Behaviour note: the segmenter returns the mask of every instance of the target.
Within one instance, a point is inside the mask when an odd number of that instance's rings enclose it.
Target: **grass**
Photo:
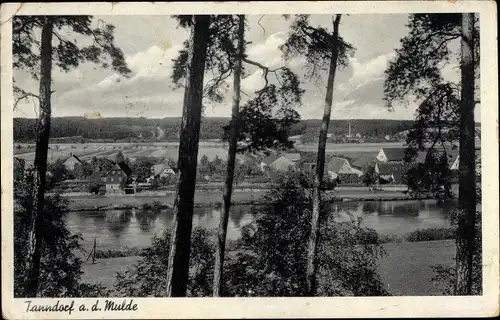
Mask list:
[[[455,239],[455,234],[456,228],[429,228],[427,229],[422,229],[416,230],[406,235],[406,241],[409,242],[431,241],[440,240],[446,240]]]
[[[380,242],[384,244],[398,244],[405,243],[443,240],[451,240],[455,238],[455,228],[430,228],[428,229],[422,229],[414,231],[402,236],[394,235],[384,235],[386,234],[379,235]],[[120,250],[96,250],[96,258],[101,259],[116,258],[120,257],[143,256],[143,249],[135,247],[131,248],[127,248]]]
[[[144,203],[141,205],[141,209],[144,211],[150,211],[157,212],[166,207],[160,202],[155,200],[152,204],[148,203]]]
[[[379,261],[377,268],[383,282],[391,294],[397,296],[415,296],[442,295],[442,289],[446,288],[446,283],[436,282],[432,280],[434,273],[433,266],[439,264],[452,266],[454,264],[455,246],[453,242],[449,241],[429,241],[431,242],[397,243],[390,243],[384,244],[384,249],[387,253]],[[116,272],[123,271],[128,267],[140,261],[141,257],[137,256],[121,257],[105,259],[98,259],[95,264],[88,262],[84,263],[83,268],[84,273],[82,277],[84,281],[89,283],[100,282],[111,290],[116,281]]]
[[[143,249],[135,248],[125,248],[127,249],[117,250],[110,250],[112,249],[104,250],[96,250],[96,259],[100,259],[119,258],[124,257],[141,256],[145,253]]]
[[[455,228],[451,227],[444,227],[442,228],[435,228],[419,229],[401,236],[395,235],[389,235],[383,234],[379,235],[380,243],[391,243],[414,242],[434,241],[439,240],[450,240],[455,239]]]

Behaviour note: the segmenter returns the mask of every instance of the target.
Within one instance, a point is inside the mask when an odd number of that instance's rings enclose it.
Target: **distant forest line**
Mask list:
[[[148,118],[112,118],[90,119],[83,117],[56,117],[51,120],[51,138],[67,138],[69,142],[85,142],[89,140],[108,140],[115,141],[120,140],[131,141],[144,140],[177,141],[181,122],[181,117],[156,119]],[[382,137],[396,134],[412,128],[414,120],[362,119],[352,119],[354,120],[330,120],[329,132],[336,136],[343,136],[349,133],[349,121],[351,122],[351,136],[359,133],[364,136],[373,137]],[[211,117],[202,119],[200,133],[200,140],[206,140],[223,139],[223,127],[229,124],[230,118],[222,118]],[[36,137],[35,130],[36,118],[13,118],[14,130],[13,134],[15,142],[25,142],[34,141]],[[305,119],[293,126],[289,132],[289,136],[302,135],[316,135],[319,131],[321,119]]]

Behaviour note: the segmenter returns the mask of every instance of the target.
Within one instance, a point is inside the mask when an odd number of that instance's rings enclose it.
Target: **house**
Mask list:
[[[176,174],[176,170],[170,165],[166,163],[160,163],[162,164],[157,164],[152,166],[151,169],[151,174],[155,177],[161,177],[159,178],[168,177]]]
[[[326,171],[328,172],[328,176],[332,179],[337,179],[339,175],[346,174],[354,174],[360,177],[363,173],[362,171],[351,166],[348,160],[343,158],[335,157],[331,157],[327,164],[326,165]]]
[[[351,166],[356,169],[364,171],[368,166],[373,165],[378,162],[377,158],[376,158],[378,153],[373,152],[367,153],[363,152],[354,157],[350,163]]]
[[[447,148],[446,151],[447,156],[450,170],[458,170],[459,159],[458,158],[459,154],[459,150],[455,149]],[[422,150],[424,151],[419,151],[415,160],[416,163],[424,163],[426,159],[429,150]],[[435,150],[438,154],[442,154],[444,150],[440,149],[435,149]]]
[[[298,163],[298,167],[303,171],[308,172],[313,172],[316,170],[317,158],[317,153],[313,152],[303,152],[300,154],[301,158]],[[327,161],[325,158],[325,163],[327,163]]]
[[[89,185],[89,189],[90,193],[98,194],[106,189],[106,176],[99,170],[94,170],[94,172],[88,177],[89,181],[88,180]]]
[[[393,182],[398,183],[403,183],[404,176],[413,165],[405,163],[399,162],[401,163],[377,163],[375,166],[375,171],[378,172],[379,178],[381,183],[389,183]]]
[[[68,170],[72,171],[75,169],[75,165],[79,163],[80,165],[82,162],[76,155],[72,155],[72,156],[65,160],[63,164],[67,169]]]
[[[376,157],[377,160],[384,163],[389,162],[404,162],[405,156],[406,148],[381,148],[379,152]]]
[[[132,172],[131,168],[127,164],[123,162],[115,163],[115,166],[107,173],[106,178],[106,194],[108,195],[125,194],[125,192],[122,188],[122,184],[126,183]]]
[[[301,158],[301,157],[300,153],[283,153],[285,154],[281,155],[290,161],[294,163],[297,163]]]
[[[236,157],[238,163],[243,164],[255,165],[259,161],[256,156],[247,154],[237,154]]]
[[[294,167],[295,163],[285,156],[283,154],[270,164],[267,167],[275,171],[285,172]]]
[[[262,171],[265,171],[269,165],[278,159],[279,157],[277,154],[273,153],[260,160],[259,167]]]

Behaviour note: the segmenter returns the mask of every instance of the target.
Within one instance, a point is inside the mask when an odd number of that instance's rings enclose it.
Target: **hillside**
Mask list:
[[[94,141],[98,140],[107,141],[136,141],[140,140],[151,141],[177,141],[178,133],[182,118],[166,118],[160,119],[142,118],[112,118],[90,119],[83,117],[57,117],[52,119],[51,138],[61,141],[76,142]],[[411,128],[413,121],[409,120],[395,120],[355,119],[351,121],[351,136],[360,133],[363,137],[374,138],[382,138],[386,135],[392,135]],[[223,126],[229,124],[229,118],[203,118],[200,131],[200,140],[222,139],[223,134]],[[26,142],[35,140],[35,125],[36,119],[28,118],[14,118],[14,141],[19,142]],[[302,135],[302,139],[305,143],[309,138],[313,140],[317,137],[321,123],[320,119],[306,119],[293,126],[289,132],[290,136]],[[349,130],[349,120],[331,120],[329,132],[334,136],[345,136]]]

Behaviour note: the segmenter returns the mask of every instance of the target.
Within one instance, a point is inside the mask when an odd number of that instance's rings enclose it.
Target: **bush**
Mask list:
[[[223,296],[304,296],[307,244],[311,206],[310,191],[300,185],[295,172],[289,175],[281,178],[278,185],[265,198],[265,205],[251,208],[258,220],[242,227],[242,239],[228,243],[224,265],[223,284]],[[318,295],[327,296],[350,295],[388,295],[376,271],[376,261],[383,253],[380,240],[374,230],[360,227],[361,219],[337,223],[324,205],[322,212],[318,254]],[[144,251],[144,259],[117,276],[116,290],[123,296],[159,297],[164,295],[170,240],[170,236],[167,231],[161,238],[154,237],[152,246]],[[187,297],[211,296],[212,286],[215,246],[215,233],[198,227],[193,230]]]
[[[155,212],[159,212],[161,210],[162,206],[162,204],[158,201],[154,201],[152,205],[151,206],[151,210]]]
[[[71,234],[65,223],[65,216],[68,209],[68,201],[59,195],[59,194],[46,196],[44,210],[40,217],[41,239],[41,253],[38,297],[95,297],[108,295],[108,291],[98,284],[86,284],[81,282],[82,270],[82,260],[75,255],[76,251],[81,250],[80,241],[80,236]],[[14,213],[14,298],[25,297],[24,278],[27,272],[26,265],[28,238],[28,233],[31,217],[31,212],[25,208],[29,208],[32,185],[23,181],[16,181],[17,189],[16,199],[23,209]]]
[[[143,258],[136,264],[124,271],[117,273],[117,282],[115,286],[115,290],[120,296],[129,297],[160,297],[164,296],[166,285],[169,252],[170,248],[170,233],[166,230],[161,237],[154,236],[151,247],[143,250]],[[200,227],[195,227],[192,233],[191,242],[190,272],[187,294],[188,297],[204,296],[210,296],[212,287],[213,272],[215,249],[215,242],[210,237],[214,235],[209,231]]]
[[[473,276],[472,293],[474,295],[482,295],[482,242],[481,213],[479,210],[476,214],[476,233],[473,257],[473,268],[472,272]],[[442,294],[451,295],[455,294],[456,272],[455,266],[437,265],[433,265],[434,275],[432,281],[447,283],[445,288]],[[451,219],[453,224],[457,225],[457,216],[459,213],[459,209],[452,212]]]
[[[290,173],[278,181],[278,186],[266,195],[264,201],[265,205],[252,208],[257,220],[243,228],[243,235],[236,245],[237,250],[226,265],[225,274],[226,279],[224,291],[230,296],[305,296],[307,242],[312,203],[309,191],[298,183],[297,173]],[[325,204],[321,211],[319,246],[317,254],[318,264],[317,278],[318,282],[318,295],[325,296],[352,295],[383,295],[387,294],[379,277],[376,273],[376,261],[383,253],[375,231],[360,227],[360,219],[340,223],[334,222],[334,215],[329,213]]]
[[[125,248],[127,249],[119,250],[114,250],[110,249],[106,250],[96,250],[96,259],[116,258],[121,257],[140,256],[144,255],[144,251],[143,249],[135,248]]]
[[[360,177],[356,174],[339,174],[337,179],[338,179],[340,184],[359,184],[363,182],[362,178]]]
[[[424,229],[416,230],[410,233],[405,236],[407,242],[412,242],[427,241],[442,240],[455,239],[456,228],[430,228],[428,229]]]

